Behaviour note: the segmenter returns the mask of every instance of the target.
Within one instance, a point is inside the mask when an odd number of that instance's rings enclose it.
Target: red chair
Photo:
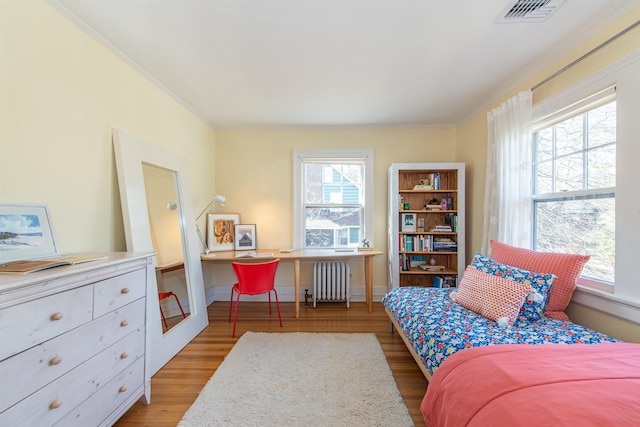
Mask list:
[[[269,298],[269,313],[271,316],[271,290],[274,294],[280,323],[280,327],[282,327],[282,322],[277,293],[274,286],[276,272],[280,259],[276,259],[272,261],[260,263],[244,263],[232,262],[232,266],[239,281],[232,287],[231,294],[229,317],[229,323],[231,320],[234,292],[238,294],[236,300],[234,322],[232,337],[235,337],[236,324],[238,311],[239,299],[241,294],[253,295],[267,293]]]
[[[186,316],[176,294],[172,292],[164,292],[158,294],[159,302],[161,303],[163,300],[168,298],[172,296],[174,297],[179,308],[182,314],[183,318],[186,318]],[[162,310],[162,305],[160,304],[160,311],[165,328],[168,328],[166,319]]]

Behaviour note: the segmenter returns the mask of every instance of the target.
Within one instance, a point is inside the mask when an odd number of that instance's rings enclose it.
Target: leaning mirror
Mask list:
[[[113,136],[126,240],[128,251],[155,253],[157,291],[159,295],[150,295],[148,326],[151,345],[151,363],[152,373],[156,372],[201,331],[208,323],[200,258],[200,253],[190,192],[186,159],[182,156],[120,130],[113,130]]]

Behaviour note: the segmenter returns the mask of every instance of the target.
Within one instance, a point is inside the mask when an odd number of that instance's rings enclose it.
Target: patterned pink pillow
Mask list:
[[[528,294],[533,292],[533,288],[528,284],[521,283],[483,272],[471,266],[467,266],[457,290],[452,296],[455,302],[489,319],[496,321],[501,326],[511,326],[516,318]]]
[[[533,251],[528,249],[514,247],[497,241],[491,240],[491,258],[498,262],[527,270],[550,274],[554,274],[556,277],[550,291],[549,301],[546,312],[562,312],[568,305],[575,289],[577,279],[583,267],[591,256],[582,255]]]

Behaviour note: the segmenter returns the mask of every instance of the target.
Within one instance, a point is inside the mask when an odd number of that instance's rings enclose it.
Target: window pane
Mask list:
[[[536,250],[552,252],[583,254],[590,255],[591,259],[584,268],[582,275],[609,282],[614,282],[615,226],[615,199],[611,195],[604,198],[599,198],[559,201],[536,201],[534,205],[535,213],[535,232]]]
[[[536,187],[533,194],[544,194],[553,192],[552,181],[552,162],[551,160],[536,164],[536,168],[535,177]]]
[[[613,102],[597,108],[588,112],[588,147],[596,147],[600,145],[608,144],[616,142],[616,103]]]
[[[588,160],[588,188],[590,189],[614,187],[616,184],[616,144],[598,147],[587,152]]]
[[[307,247],[334,247],[349,246],[349,228],[355,228],[359,231],[362,228],[360,223],[361,219],[360,208],[305,208],[305,226],[306,234],[305,238]],[[360,241],[359,237],[355,244]]]
[[[323,187],[322,170],[322,165],[313,163],[305,163],[304,166],[305,186],[304,203],[322,203],[322,199],[323,195],[322,191]]]
[[[584,148],[583,144],[584,140],[583,135],[583,115],[580,115],[559,123],[555,126],[556,130],[556,156],[572,153],[582,150]]]
[[[581,152],[573,155],[563,157],[556,160],[556,186],[555,191],[559,192],[580,190],[584,189],[583,184],[584,180],[583,173],[583,156]]]
[[[535,157],[536,161],[542,161],[551,160],[553,153],[552,151],[553,147],[553,128],[549,127],[540,131],[536,134],[535,143]]]

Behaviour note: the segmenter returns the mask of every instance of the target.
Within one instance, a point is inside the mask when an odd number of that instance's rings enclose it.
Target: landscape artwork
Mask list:
[[[37,215],[0,215],[0,251],[28,249],[41,246],[45,243],[43,234],[39,219]]]
[[[53,231],[47,206],[38,204],[0,204],[0,263],[4,263],[19,260],[31,260],[55,257],[59,255]]]

